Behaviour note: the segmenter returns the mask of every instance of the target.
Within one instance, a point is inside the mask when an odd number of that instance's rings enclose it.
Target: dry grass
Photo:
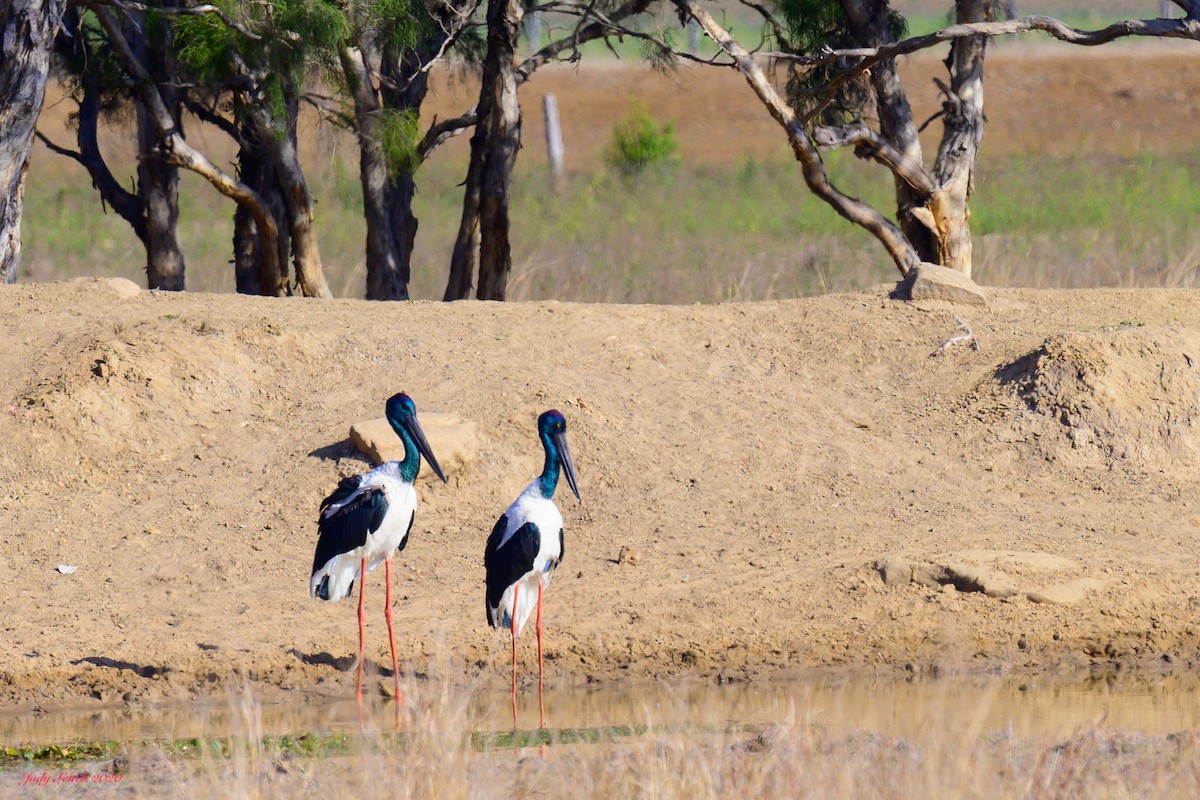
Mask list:
[[[263,738],[262,707],[247,691],[234,698],[235,737],[219,756],[211,749],[196,757],[164,745],[132,746],[117,760],[73,766],[62,771],[121,775],[120,784],[79,786],[79,796],[234,798],[342,796],[393,798],[727,798],[900,798],[923,797],[990,798],[1186,798],[1200,796],[1200,749],[1193,734],[1144,733],[1095,724],[1058,737],[989,727],[991,694],[985,690],[965,706],[952,693],[927,692],[928,702],[903,719],[874,729],[849,726],[839,712],[838,701],[857,702],[864,698],[818,692],[798,685],[779,715],[762,723],[654,725],[662,710],[643,710],[648,730],[638,729],[577,743],[515,748],[499,735],[480,735],[483,726],[470,688],[411,682],[404,734],[352,737],[333,755],[307,753]],[[13,787],[27,769],[58,775],[55,767],[16,768],[0,775],[0,786]],[[1042,699],[1049,713],[1055,698],[1049,691]],[[556,740],[571,738],[571,730],[552,732]]]

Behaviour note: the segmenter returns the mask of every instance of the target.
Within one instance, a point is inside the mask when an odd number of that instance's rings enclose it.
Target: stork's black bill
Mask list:
[[[448,481],[430,447],[416,416],[405,416],[400,421],[413,438],[419,452],[429,463],[434,472],[444,483]]]
[[[552,432],[551,436],[557,450],[562,468],[568,483],[577,500],[582,501],[578,488],[576,474],[567,443],[565,430]]]

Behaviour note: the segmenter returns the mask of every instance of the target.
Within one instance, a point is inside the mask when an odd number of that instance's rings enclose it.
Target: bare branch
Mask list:
[[[738,0],[744,5],[754,10],[760,14],[771,28],[775,38],[784,49],[789,51],[793,49],[788,40],[784,32],[784,27],[776,17],[763,5],[752,0]]]
[[[1173,0],[1174,3],[1184,10],[1190,19],[1195,19],[1200,18],[1200,0]]]
[[[951,337],[947,340],[936,350],[930,354],[930,358],[945,354],[952,346],[969,343],[973,350],[979,351],[980,346],[970,326],[960,317],[956,316],[955,320],[959,326],[963,333]]]
[[[316,110],[321,118],[330,121],[335,125],[349,131],[354,131],[357,126],[354,118],[345,112],[332,98],[312,92],[306,92],[301,95],[300,100],[308,104]]]
[[[828,148],[854,146],[857,155],[871,158],[887,167],[896,175],[906,182],[922,200],[926,200],[938,190],[932,176],[919,164],[914,163],[898,151],[878,133],[861,123],[838,127],[819,127],[813,130],[813,140],[819,147]]]
[[[818,55],[801,55],[783,52],[766,52],[762,56],[806,66],[814,66],[829,63],[846,58],[864,58],[853,69],[853,73],[861,73],[880,60],[913,53],[949,41],[976,36],[993,37],[1035,31],[1044,32],[1061,41],[1082,46],[1097,46],[1122,38],[1132,36],[1200,40],[1200,20],[1192,19],[1164,20],[1124,20],[1095,31],[1086,31],[1073,28],[1054,18],[1034,15],[1010,20],[955,24],[926,35],[914,37],[877,47],[855,48],[825,51]],[[1188,4],[1200,7],[1200,0]]]
[[[240,134],[235,123],[223,116],[215,110],[185,96],[184,105],[193,115],[202,121],[212,125],[236,140],[240,138]]]
[[[78,152],[58,145],[51,140],[39,130],[35,130],[35,136],[50,150],[60,155],[65,156],[77,162],[82,165],[86,166],[86,162],[82,154]]]
[[[477,123],[478,116],[474,107],[464,115],[432,124],[428,131],[416,147],[416,151],[423,162],[432,150],[443,142],[460,134]]]

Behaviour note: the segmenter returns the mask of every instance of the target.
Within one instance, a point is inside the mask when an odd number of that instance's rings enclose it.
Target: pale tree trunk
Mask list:
[[[384,107],[395,113],[415,115],[419,119],[421,108],[428,92],[428,71],[421,71],[422,65],[435,56],[446,40],[445,25],[438,27],[430,37],[419,42],[416,48],[399,54],[385,53],[382,62],[383,75],[396,89],[384,85],[380,90]],[[403,289],[403,296],[389,297],[385,299],[408,299],[408,285],[411,280],[411,262],[419,222],[412,207],[417,188],[414,174],[402,171],[391,171],[388,176],[386,191],[387,216],[394,246],[397,248],[399,269],[395,284]],[[389,287],[381,280],[378,290],[382,295]]]
[[[283,193],[287,214],[296,277],[301,293],[307,297],[331,298],[332,294],[325,279],[321,257],[318,247],[313,204],[299,160],[294,134],[274,140],[273,157]]]
[[[507,280],[511,267],[511,252],[509,243],[511,178],[520,144],[521,115],[517,95],[518,77],[514,62],[517,40],[523,9],[520,0],[489,0],[487,15],[488,37],[475,130],[471,142],[471,158],[465,183],[463,213],[452,259],[445,300],[463,299],[468,296],[477,258],[479,279],[476,297],[482,300],[504,300]]]
[[[360,147],[360,172],[367,225],[366,260],[366,298],[374,300],[408,300],[411,271],[411,260],[418,223],[412,207],[415,191],[414,175],[392,169],[382,145],[382,115],[389,113],[419,115],[428,87],[427,72],[419,70],[425,59],[432,57],[444,40],[444,34],[439,33],[416,50],[407,50],[401,55],[377,53],[368,31],[359,35],[360,48],[345,48],[341,55],[343,68],[355,102],[355,115]],[[367,62],[374,64],[393,88],[376,89]]]
[[[64,0],[6,0],[0,14],[0,283],[14,283],[18,277],[22,249],[21,231],[24,184],[30,150],[38,117],[42,108],[51,52],[64,8]]]
[[[366,298],[377,300],[408,300],[407,276],[397,232],[391,223],[388,200],[389,166],[382,142],[382,108],[364,58],[364,51],[371,53],[369,41],[360,40],[360,48],[343,48],[340,55],[343,71],[353,97],[360,156],[360,173],[366,225]]]
[[[972,271],[972,242],[970,224],[970,200],[973,190],[973,174],[984,131],[984,61],[987,37],[976,36],[954,40],[946,64],[950,74],[950,85],[942,87],[945,98],[943,104],[943,135],[934,168],[934,176],[939,188],[930,201],[929,209],[936,238],[937,262],[970,276]],[[985,18],[983,0],[959,0],[956,5],[957,23],[982,22]]]
[[[270,116],[263,98],[247,98],[246,107],[252,121],[259,129],[263,142],[269,150],[285,203],[296,279],[302,294],[307,297],[332,298],[325,279],[317,239],[312,201],[296,148],[296,124],[298,113],[298,105],[294,98],[288,101],[287,120],[275,120]]]

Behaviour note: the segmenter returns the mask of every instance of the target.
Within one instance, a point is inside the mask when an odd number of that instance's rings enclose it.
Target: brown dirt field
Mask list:
[[[377,416],[390,393],[407,390],[423,411],[454,411],[482,430],[478,457],[453,472],[449,485],[424,483],[412,541],[399,558],[396,610],[403,664],[421,674],[477,677],[503,687],[508,667],[507,640],[484,624],[481,549],[496,517],[541,466],[534,416],[551,405],[567,413],[584,503],[560,501],[566,520],[566,559],[548,596],[548,675],[555,685],[681,678],[757,679],[828,667],[870,671],[1076,668],[1094,665],[1193,665],[1200,656],[1196,548],[1200,396],[1200,297],[1189,291],[993,291],[989,309],[905,304],[876,292],[773,303],[662,307],[559,304],[401,304],[141,293],[123,300],[106,280],[0,287],[0,471],[0,579],[6,590],[0,702],[9,709],[99,701],[180,699],[222,689],[243,674],[257,689],[352,692],[353,673],[343,672],[357,644],[353,602],[322,604],[306,595],[318,503],[340,477],[366,468],[345,441],[350,422]],[[370,662],[388,663],[378,572],[368,582]],[[956,314],[972,325],[981,346],[932,353],[957,331]],[[616,562],[622,546],[637,551],[637,564]],[[534,637],[526,636],[521,658],[530,665]]]

